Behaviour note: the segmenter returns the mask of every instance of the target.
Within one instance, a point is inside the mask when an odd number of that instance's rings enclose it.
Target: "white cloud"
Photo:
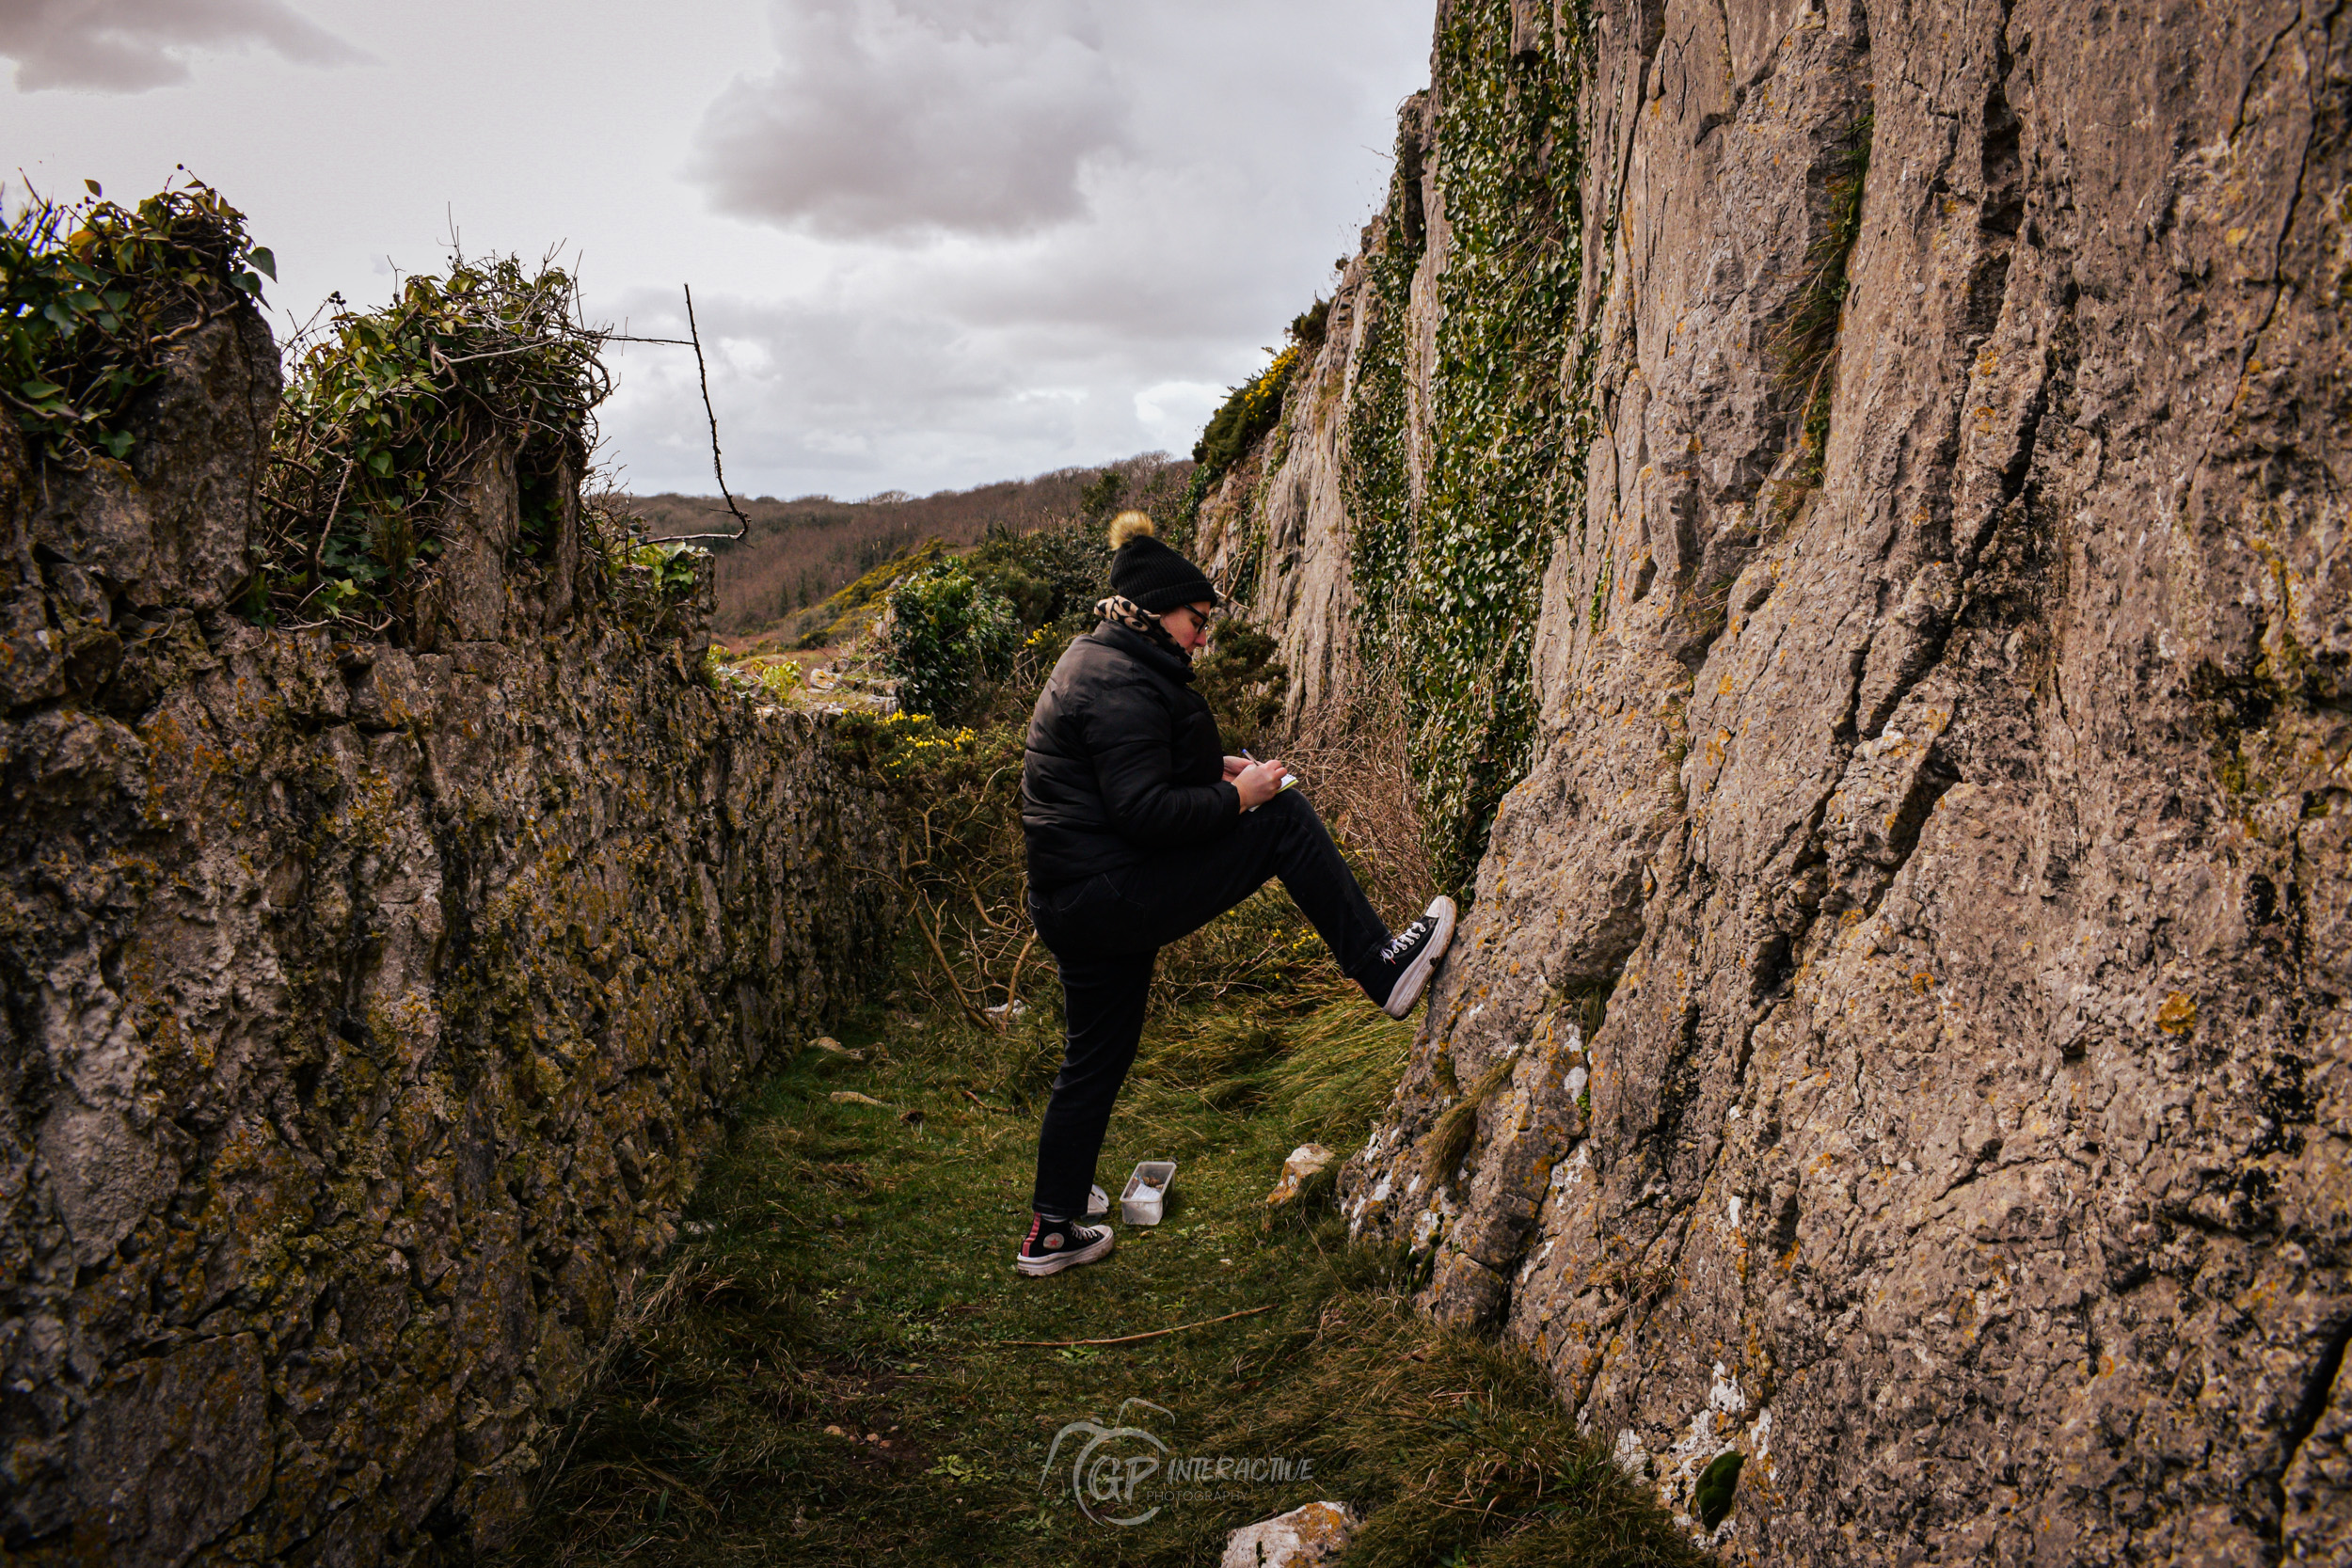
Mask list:
[[[364,56],[280,0],[7,0],[0,4],[0,55],[16,61],[15,85],[23,92],[62,87],[133,93],[189,79],[188,52],[257,44],[296,62],[318,65],[346,63]]]
[[[1133,395],[1136,421],[1151,436],[1152,445],[1180,454],[1197,436],[1226,396],[1226,388],[1214,384],[1199,382],[1166,382],[1143,388]]]
[[[1349,251],[1384,189],[1397,103],[1421,81],[1428,12],[1418,0],[1323,0],[1270,8],[1249,0],[1001,0],[985,13],[959,0],[787,0],[770,12],[787,63],[755,84],[739,77],[712,110],[695,173],[729,210],[771,230],[787,249],[767,288],[712,292],[704,325],[773,342],[777,375],[754,381],[713,360],[712,385],[732,472],[787,474],[774,493],[933,487],[1100,462],[1148,449],[1185,452],[1229,387],[1250,373]],[[651,472],[706,441],[667,377],[635,353],[604,423],[634,472]],[[1028,196],[985,211],[1009,181],[1008,159],[1052,176]],[[754,114],[762,131],[723,142],[708,129]],[[641,295],[628,302],[641,327],[674,303]],[[1067,86],[1041,95],[1045,71],[1066,71]],[[840,220],[856,201],[864,228]]]
[[[0,143],[33,182],[66,189],[91,176],[118,196],[152,190],[183,161],[243,208],[280,265],[272,301],[298,321],[331,289],[364,306],[388,296],[390,272],[435,269],[453,225],[470,252],[578,253],[589,315],[649,336],[683,337],[678,284],[693,284],[731,483],[743,494],[920,492],[1189,446],[1224,388],[1252,372],[1380,203],[1398,101],[1425,81],[1433,0],[252,0],[137,8],[0,0],[0,42],[26,59],[41,29],[146,18],[145,43],[167,70],[197,66],[186,87],[73,100],[0,86]],[[711,491],[707,435],[690,350],[617,344],[620,391],[602,415],[610,456],[646,488]],[[288,56],[301,40],[253,28],[297,14],[382,63],[369,71],[320,71]],[[806,142],[832,160],[794,172],[783,156]]]
[[[940,231],[1011,235],[1080,215],[1086,208],[1079,175],[1089,160],[1124,143],[1124,106],[1089,7],[1077,0],[788,0],[772,8],[782,64],[763,76],[739,76],[710,107],[702,125],[700,174],[728,210],[837,237],[910,236]]]

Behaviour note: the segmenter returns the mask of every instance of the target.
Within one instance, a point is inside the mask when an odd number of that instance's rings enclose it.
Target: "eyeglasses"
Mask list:
[[[1197,630],[1204,631],[1216,618],[1217,612],[1213,610],[1205,612],[1191,604],[1176,607],[1194,618]]]

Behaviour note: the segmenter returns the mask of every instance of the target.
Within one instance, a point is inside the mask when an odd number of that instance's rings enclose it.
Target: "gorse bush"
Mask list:
[[[135,438],[121,423],[135,396],[156,380],[171,348],[228,306],[261,295],[263,276],[275,277],[274,257],[246,238],[244,216],[200,182],[162,192],[128,209],[106,199],[93,182],[89,199],[69,206],[35,198],[0,230],[0,395],[38,454],[70,463],[99,452],[123,460]]]
[[[1288,688],[1287,668],[1274,657],[1279,646],[1268,632],[1231,617],[1217,626],[1211,650],[1195,659],[1196,688],[1216,714],[1226,746],[1271,757]]]
[[[1012,604],[977,580],[960,560],[942,560],[900,580],[889,593],[890,624],[884,641],[884,667],[899,683],[899,706],[911,713],[950,718],[962,712],[984,685],[1007,676],[1024,640],[1020,615]]]
[[[1093,624],[1093,607],[1109,593],[1108,576],[1111,551],[1099,519],[1083,518],[1017,537],[1004,532],[993,533],[969,559],[973,573],[1020,607],[1025,626],[1033,627],[1062,624],[1074,632]]]
[[[1232,467],[1254,443],[1274,428],[1281,414],[1284,394],[1302,356],[1301,344],[1295,341],[1281,351],[1263,370],[1237,388],[1211,419],[1192,454],[1200,467],[1194,481],[1198,490]]]
[[[372,312],[339,310],[298,354],[276,425],[249,610],[264,622],[319,623],[342,618],[401,634],[412,620],[420,570],[441,551],[440,527],[486,455],[513,451],[521,506],[520,559],[543,559],[575,491],[593,441],[592,412],[611,389],[598,333],[578,321],[575,282],[560,269],[529,272],[510,257],[484,262],[454,261],[446,277],[411,277],[390,307]]]

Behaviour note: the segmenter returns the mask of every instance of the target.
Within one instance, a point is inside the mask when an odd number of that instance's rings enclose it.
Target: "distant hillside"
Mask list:
[[[743,542],[710,544],[718,559],[718,632],[737,637],[767,629],[809,605],[820,602],[874,566],[926,538],[938,537],[953,547],[977,544],[993,525],[1020,534],[1083,513],[1105,515],[1120,507],[1137,506],[1166,520],[1184,493],[1194,464],[1152,452],[1099,468],[1075,468],[917,499],[894,492],[851,502],[816,495],[784,501],[769,496],[740,502],[753,526]],[[734,525],[717,498],[662,494],[628,501],[661,534],[722,531]]]

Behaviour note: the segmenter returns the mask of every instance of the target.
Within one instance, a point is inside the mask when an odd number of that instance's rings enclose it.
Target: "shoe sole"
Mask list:
[[[1091,1262],[1108,1254],[1113,1248],[1116,1236],[1106,1227],[1101,1238],[1088,1246],[1038,1259],[1016,1255],[1016,1269],[1024,1275],[1033,1277],[1046,1276],[1071,1267]]]
[[[1398,979],[1383,1010],[1392,1018],[1402,1020],[1420,999],[1435,967],[1449,948],[1457,919],[1457,907],[1449,897],[1439,896],[1429,909],[1437,913],[1438,924],[1436,935]]]

